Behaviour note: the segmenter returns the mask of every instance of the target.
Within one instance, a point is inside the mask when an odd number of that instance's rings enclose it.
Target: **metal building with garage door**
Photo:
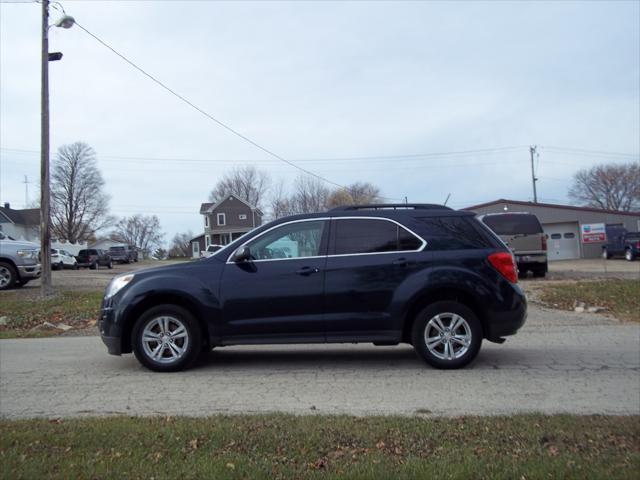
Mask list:
[[[640,231],[640,212],[626,212],[584,207],[543,203],[537,203],[503,199],[469,207],[464,209],[480,215],[489,213],[518,212],[532,213],[538,217],[548,238],[547,244],[549,261],[582,258],[596,258],[600,256],[606,240],[602,234],[593,234],[610,226],[621,226],[630,231]]]

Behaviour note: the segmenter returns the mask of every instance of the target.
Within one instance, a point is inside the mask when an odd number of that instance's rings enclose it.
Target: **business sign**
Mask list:
[[[581,232],[582,242],[586,244],[593,243],[601,243],[606,242],[606,231],[604,223],[599,223],[595,224],[581,224]]]

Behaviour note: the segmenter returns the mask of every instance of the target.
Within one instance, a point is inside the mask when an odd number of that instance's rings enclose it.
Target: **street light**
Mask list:
[[[48,32],[50,27],[48,23],[49,15],[49,0],[42,0],[42,44],[41,67],[41,188],[40,217],[41,263],[42,272],[41,277],[41,296],[50,296],[53,292],[51,280],[51,263],[50,244],[51,240],[50,227],[50,179],[49,156],[49,100],[48,77],[48,62],[62,59],[62,53],[56,52],[50,55],[48,49]],[[66,15],[63,8],[63,16],[52,25],[67,29],[72,27],[76,21],[70,16]]]

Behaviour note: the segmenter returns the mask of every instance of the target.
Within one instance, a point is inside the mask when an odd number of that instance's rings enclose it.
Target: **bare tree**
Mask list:
[[[176,233],[172,240],[170,248],[168,253],[170,257],[189,257],[191,254],[191,240],[194,236],[192,231],[181,233]]]
[[[288,196],[286,191],[284,182],[281,180],[272,188],[269,201],[270,207],[270,213],[273,220],[287,216],[292,214],[292,209],[291,200]]]
[[[294,185],[294,192],[290,199],[291,213],[301,214],[304,213],[315,213],[323,211],[327,209],[327,202],[330,191],[323,183],[315,178],[308,175],[301,175],[296,178]]]
[[[595,166],[590,169],[584,169],[577,172],[574,176],[572,185],[569,191],[569,198],[576,203],[604,209],[627,211],[640,209],[640,163],[631,163],[629,164],[604,164]]]
[[[212,190],[209,196],[210,202],[216,202],[228,195],[232,194],[254,206],[260,207],[266,193],[269,187],[270,179],[267,173],[252,166],[246,166],[242,167],[237,167],[225,174]]]
[[[105,183],[97,166],[95,151],[87,143],[77,142],[72,144],[61,146],[58,150],[57,156],[53,164],[51,179],[51,209],[52,231],[54,236],[72,242],[84,241],[93,236],[96,231],[110,226],[113,222],[113,218],[108,215],[109,196],[102,190]]]
[[[379,188],[368,182],[357,182],[345,187],[351,197],[353,204],[358,205],[380,203],[382,199]]]
[[[161,230],[159,219],[156,215],[147,216],[140,214],[136,214],[130,217],[124,217],[116,224],[111,236],[113,240],[137,246],[147,257],[155,247],[159,247],[162,241],[164,235]]]
[[[339,188],[332,192],[329,196],[327,200],[327,208],[333,208],[341,206],[352,205],[355,203],[352,196],[347,189]]]

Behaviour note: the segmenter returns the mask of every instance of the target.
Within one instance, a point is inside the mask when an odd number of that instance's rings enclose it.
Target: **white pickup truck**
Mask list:
[[[41,273],[41,268],[39,255],[40,251],[40,246],[34,243],[14,240],[0,232],[0,290],[4,290],[16,287],[22,287],[32,280],[40,277]]]

